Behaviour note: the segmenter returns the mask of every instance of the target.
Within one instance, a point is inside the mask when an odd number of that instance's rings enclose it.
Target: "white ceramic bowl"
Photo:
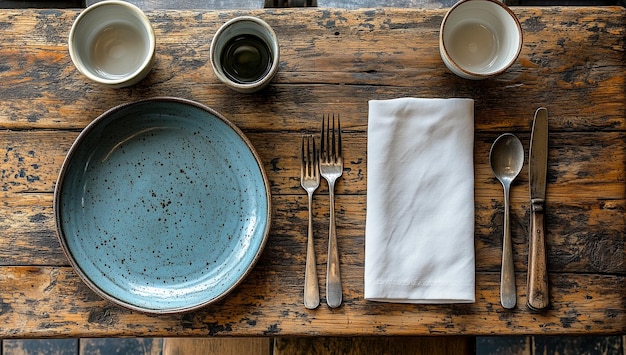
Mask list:
[[[483,79],[499,75],[508,69],[517,59],[522,48],[523,38],[521,26],[516,16],[506,5],[496,0],[462,0],[456,4],[448,11],[441,24],[439,44],[441,57],[446,66],[454,73],[461,77],[469,79]]]
[[[155,35],[148,18],[138,7],[124,1],[112,0],[108,0],[91,5],[80,14],[74,22],[69,35],[68,43],[71,59],[78,70],[88,78],[96,82],[115,88],[133,85],[143,79],[150,71],[154,62],[156,42]]]

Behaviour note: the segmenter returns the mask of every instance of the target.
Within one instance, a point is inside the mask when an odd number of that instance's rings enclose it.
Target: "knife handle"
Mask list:
[[[548,282],[548,278],[546,257],[544,219],[544,199],[531,199],[531,212],[529,248],[527,306],[533,310],[541,310],[546,308],[549,303]]]

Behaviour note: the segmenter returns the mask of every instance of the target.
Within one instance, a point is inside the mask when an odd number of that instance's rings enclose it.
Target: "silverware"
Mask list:
[[[318,280],[316,265],[316,260],[314,246],[312,218],[312,203],[314,191],[318,188],[320,183],[319,164],[319,154],[316,148],[314,136],[310,135],[303,135],[301,149],[301,185],[308,195],[308,232],[306,262],[305,273],[304,300],[304,304],[307,309],[314,309],[318,307],[320,302]]]
[[[546,108],[538,108],[535,114],[532,131],[529,158],[529,178],[531,206],[530,234],[529,243],[527,295],[527,306],[532,310],[541,310],[546,308],[549,304],[548,281],[545,240],[544,211],[545,207],[548,143],[548,113]]]
[[[322,176],[326,179],[329,188],[330,202],[330,213],[329,236],[326,287],[326,293],[327,303],[329,307],[334,308],[339,307],[342,302],[342,290],[340,272],[340,267],[336,233],[334,199],[334,188],[336,180],[342,175],[343,167],[343,163],[340,122],[339,115],[332,114],[332,127],[331,124],[331,115],[324,115],[322,121],[320,152],[320,171]]]
[[[502,260],[501,271],[501,284],[500,293],[501,303],[504,308],[510,309],[515,307],[516,303],[516,296],[515,275],[513,259],[509,212],[510,208],[510,201],[509,197],[511,184],[518,175],[522,169],[524,161],[524,149],[522,143],[515,135],[506,133],[500,136],[494,141],[490,151],[490,163],[493,173],[502,184],[504,191],[504,230]]]

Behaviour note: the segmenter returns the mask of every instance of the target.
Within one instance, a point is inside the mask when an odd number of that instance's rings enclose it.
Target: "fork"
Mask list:
[[[318,307],[320,302],[319,297],[319,290],[314,247],[312,217],[312,205],[313,193],[320,185],[319,162],[319,154],[316,149],[314,136],[310,135],[302,135],[301,158],[301,185],[306,191],[308,195],[308,231],[307,250],[305,271],[304,304],[306,309],[314,309]]]
[[[330,114],[322,116],[321,142],[320,145],[320,170],[321,174],[326,180],[328,184],[330,200],[330,212],[329,235],[326,287],[326,293],[327,303],[329,307],[334,308],[339,307],[342,302],[342,289],[340,273],[340,267],[338,250],[336,233],[334,199],[334,189],[336,180],[342,175],[343,167],[343,162],[340,121],[339,115],[335,118],[335,114],[332,115],[332,127],[331,124],[331,116]]]

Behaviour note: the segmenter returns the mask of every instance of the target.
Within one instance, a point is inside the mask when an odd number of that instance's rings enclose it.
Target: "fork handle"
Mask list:
[[[318,307],[320,302],[319,291],[318,278],[316,266],[316,261],[314,248],[312,214],[312,194],[309,194],[308,205],[308,229],[307,250],[305,272],[304,301],[305,308],[310,309],[314,309]]]
[[[334,195],[334,182],[329,184],[330,206],[329,240],[328,249],[327,274],[326,287],[326,293],[327,303],[329,307],[334,308],[339,307],[342,302],[342,289],[340,273],[339,255],[337,242],[335,220]]]

